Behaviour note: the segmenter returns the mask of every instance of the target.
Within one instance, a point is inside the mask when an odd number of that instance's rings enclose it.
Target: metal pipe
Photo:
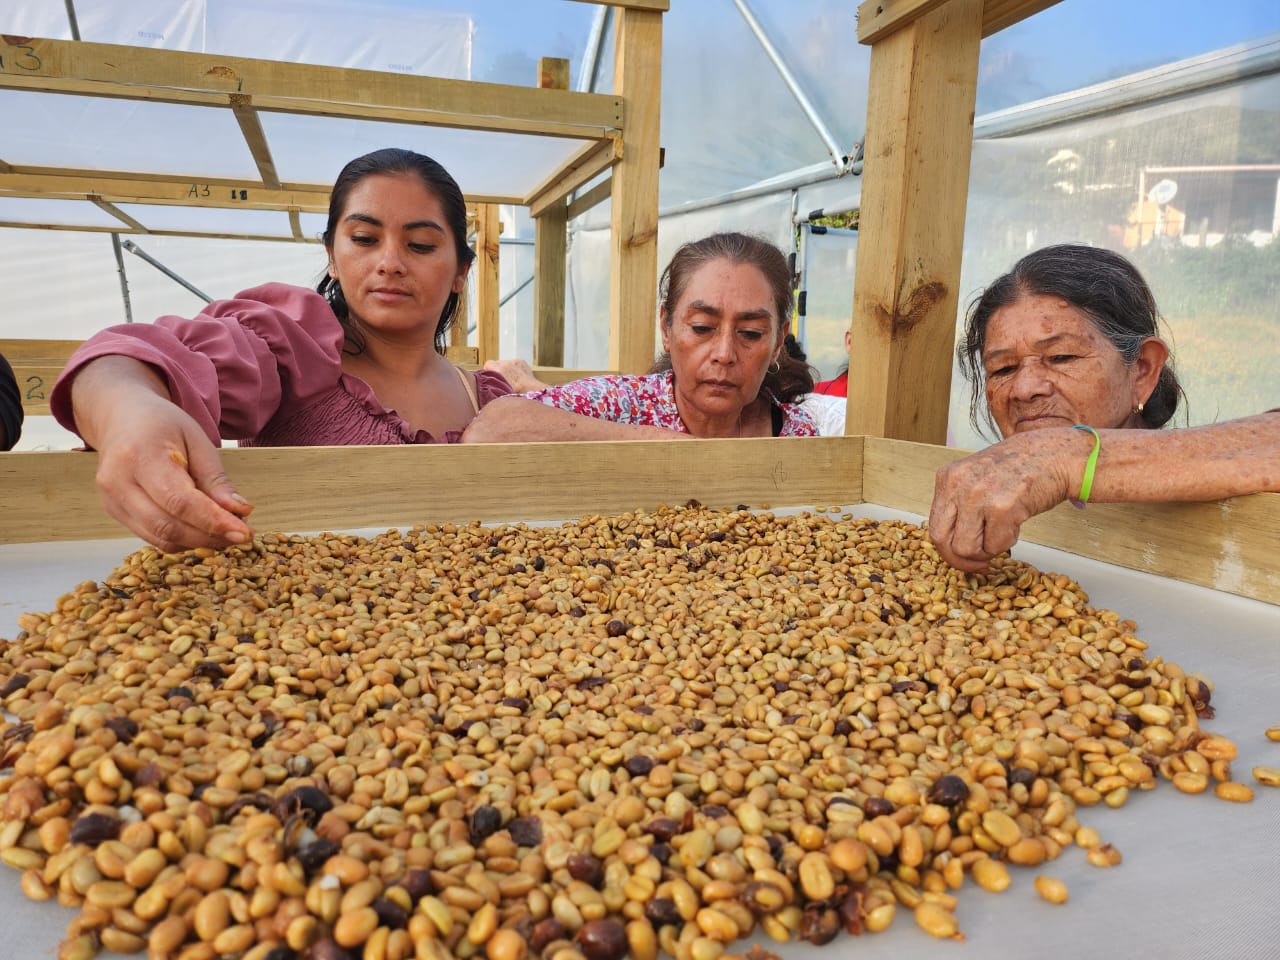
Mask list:
[[[126,269],[123,259],[119,234],[112,232],[111,237],[114,255],[116,260],[120,283],[126,323],[132,323],[133,321]]]
[[[980,116],[974,122],[973,139],[989,139],[1027,133],[1039,129],[1155,102],[1257,77],[1280,72],[1280,34],[1240,44],[1111,80],[1103,83]]]
[[[535,275],[531,275],[511,290],[504,296],[499,299],[499,307],[505,306],[504,305],[532,283]]]
[[[595,89],[596,75],[606,26],[612,10],[608,7],[602,5],[595,10],[576,87],[577,92],[591,92]]]
[[[533,282],[535,276],[531,275],[511,290],[499,300],[499,309]],[[467,331],[468,334],[475,332],[479,324],[473,323],[468,326]]]
[[[817,110],[811,102],[781,54],[774,45],[748,6],[746,0],[732,0],[792,94],[826,146],[835,167],[845,173],[848,159]]]
[[[78,25],[78,22],[74,6],[74,0],[65,0],[65,6],[71,34],[73,40],[79,41],[81,38]]]
[[[125,240],[121,243],[124,249],[142,259],[207,303],[211,303],[214,299],[163,264],[142,250],[130,240]]]
[[[827,161],[800,168],[785,175],[712,197],[668,207],[659,211],[659,216],[676,215],[711,208],[761,196],[770,196],[791,189],[816,183],[841,179],[842,172],[834,169]]]

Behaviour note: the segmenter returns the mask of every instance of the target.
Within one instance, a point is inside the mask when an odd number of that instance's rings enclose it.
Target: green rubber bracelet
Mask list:
[[[1096,429],[1088,425],[1078,424],[1073,428],[1080,430],[1086,430],[1094,435],[1094,445],[1087,459],[1082,479],[1079,495],[1077,499],[1080,504],[1087,503],[1092,490],[1092,486],[1100,448],[1100,437]]]

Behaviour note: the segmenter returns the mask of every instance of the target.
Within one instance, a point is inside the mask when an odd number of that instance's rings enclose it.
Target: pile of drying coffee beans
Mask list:
[[[1117,613],[1093,608],[1078,584],[1005,558],[979,578],[946,567],[917,526],[808,513],[787,517],[693,505],[546,526],[441,524],[372,537],[261,535],[246,547],[168,555],[138,550],[101,582],[81,583],[50,612],[23,615],[20,635],[0,648],[0,699],[7,714],[0,746],[0,860],[19,871],[24,894],[76,908],[59,956],[83,960],[101,949],[183,960],[396,960],[483,956],[496,960],[653,960],[661,950],[681,960],[717,960],[749,936],[817,942],[886,929],[903,910],[936,937],[961,937],[953,908],[965,879],[991,892],[1010,885],[1009,864],[1039,867],[1074,843],[1099,867],[1120,862],[1120,851],[1078,820],[1082,807],[1118,805],[1161,782],[1247,801],[1251,789],[1230,779],[1234,745],[1200,726],[1212,713],[1209,681],[1156,656]],[[1067,900],[1063,884],[1046,874],[1035,885],[1047,900]]]

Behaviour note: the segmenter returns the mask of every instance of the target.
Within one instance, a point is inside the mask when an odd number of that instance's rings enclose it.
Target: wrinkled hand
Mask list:
[[[495,371],[501,374],[508,382],[516,393],[525,393],[543,389],[549,385],[535,377],[530,365],[522,359],[487,360],[483,366],[485,370]]]
[[[253,507],[239,495],[224,472],[218,450],[191,417],[171,402],[150,394],[117,415],[105,419],[96,443],[99,459],[96,477],[103,504],[109,515],[143,539],[167,553],[200,546],[218,548],[248,541],[254,533],[244,521]]]
[[[1020,434],[942,468],[937,474],[928,532],[937,550],[949,564],[968,573],[986,570],[990,559],[1010,549],[1018,540],[1022,523],[1071,497],[1071,479],[1080,473],[1093,438],[1077,430],[1052,428]]]

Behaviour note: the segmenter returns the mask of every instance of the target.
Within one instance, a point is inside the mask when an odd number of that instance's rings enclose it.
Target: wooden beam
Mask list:
[[[544,57],[539,59],[538,66],[537,86],[542,89],[553,89],[568,90],[569,86],[570,60],[563,58]]]
[[[164,179],[126,177],[100,173],[51,173],[0,173],[0,196],[76,199],[99,199],[114,203],[266,210],[292,210],[326,215],[328,209],[330,190],[328,186],[314,185],[306,190],[267,188],[253,181],[172,177]]]
[[[980,37],[982,0],[952,0],[898,30],[872,46],[860,226],[863,242],[857,247],[846,432],[944,444],[946,434]]]
[[[139,47],[0,36],[0,53],[8,53],[0,70],[0,88],[33,89],[48,92],[231,107],[231,94],[248,95],[257,110],[419,123],[462,128],[596,139],[616,135],[623,126],[623,102],[621,96],[409,75]],[[16,59],[10,51],[19,48],[30,52]]]
[[[465,344],[451,344],[446,348],[445,355],[451,362],[474,369],[480,367],[478,347],[469,346]]]
[[[49,398],[54,385],[65,364],[61,364],[54,361],[29,361],[21,364],[15,362],[11,363],[14,371],[24,412],[27,416],[50,416]]]
[[[300,213],[295,209],[289,209],[288,214],[291,232],[295,240],[301,241],[305,240],[302,230],[300,220]]]
[[[108,214],[130,227],[134,231],[145,234],[149,232],[145,226],[138,221],[121,210],[112,203],[96,197],[90,197],[91,202]]]
[[[228,448],[220,452],[229,477],[256,508],[251,518],[257,530],[289,532],[399,526],[442,521],[502,521],[550,519],[651,508],[695,498],[713,509],[742,503],[754,508],[869,503],[927,516],[937,469],[966,451],[873,438],[824,438],[350,447]],[[1273,560],[1280,535],[1280,494],[1260,494],[1205,504],[1091,504],[1082,512],[1064,504],[1024,524],[1023,539],[1102,561],[1280,605],[1280,569]],[[94,479],[98,458],[90,453],[64,452],[9,452],[0,458],[0,543],[33,543],[129,537],[102,509]],[[354,484],[362,493],[356,498],[337,495]],[[547,482],[570,475],[574,483]]]
[[[470,311],[470,287],[468,283],[461,290],[455,311],[455,315],[449,330],[449,344],[446,350],[446,356],[455,363],[462,362],[456,357],[464,355],[460,351],[475,350],[468,346],[468,331]],[[474,207],[468,209],[468,225],[472,224],[474,220]],[[466,242],[471,243],[471,236],[469,232]]]
[[[617,371],[594,369],[554,367],[530,365],[533,376],[544,383],[554,385],[563,384],[582,379],[613,374]],[[468,369],[480,367],[474,356],[469,361],[464,353],[459,352],[460,359],[455,359],[452,352],[454,348],[450,347],[447,355],[450,359]],[[474,353],[478,353],[475,348],[467,348]]]
[[[10,363],[18,384],[21,401],[26,415],[49,415],[48,399],[54,383],[71,355],[82,344],[80,340],[0,339],[0,354]]]
[[[52,359],[64,362],[81,346],[83,340],[69,339],[10,338],[12,339],[0,339],[0,355],[11,361],[43,360]]]
[[[538,365],[535,363],[531,368],[534,376],[546,384],[557,385],[567,383],[586,378],[611,374],[616,371],[565,368],[561,366],[551,367]]]
[[[567,220],[565,199],[561,197],[542,204],[538,212],[530,211],[535,225],[534,315],[533,352],[534,363],[554,367],[563,367],[564,323],[564,306],[567,252]],[[538,87],[567,89],[569,85],[569,61],[562,58],[541,58],[538,68]]]
[[[668,11],[670,0],[577,0],[577,2],[588,2],[606,6],[621,7],[643,10]]]
[[[589,189],[581,193],[568,204],[567,219],[572,220],[610,197],[612,188],[611,178],[606,178]],[[665,165],[665,148],[660,148],[659,155],[659,168],[662,169]]]
[[[713,508],[798,502],[779,478],[795,477],[805,494],[821,503],[861,502],[861,441],[857,438],[760,439],[552,443],[403,445],[354,447],[223,448],[221,456],[231,481],[254,506],[251,521],[259,531],[300,531],[417,524],[434,521],[552,519],[682,504],[693,498]],[[19,543],[128,537],[128,532],[104,513],[94,480],[98,457],[87,452],[8,452],[0,460],[0,542]],[[359,497],[338,495],[355,481],[359,486]]]
[[[517,117],[471,114],[442,109],[388,107],[361,105],[349,106],[337,103],[314,103],[271,97],[254,97],[260,112],[270,112],[395,123],[490,132],[589,140],[606,140],[620,137],[618,127],[584,122],[561,122],[540,117]],[[575,96],[584,95],[568,91],[564,95]],[[534,92],[537,88],[513,88]]]
[[[1062,0],[986,0],[984,7],[983,26],[983,38],[990,36],[1057,3]]]
[[[657,261],[658,196],[662,31],[662,13],[624,8],[615,16],[614,91],[624,97],[627,109],[626,152],[612,172],[609,366],[623,373],[640,374],[651,367],[655,354]]]
[[[557,171],[531,192],[525,202],[531,216],[538,217],[552,205],[562,204],[568,195],[619,161],[623,154],[623,141],[615,139],[586,145]]]
[[[288,234],[262,234],[247,232],[240,233],[219,231],[181,230],[159,229],[151,228],[144,230],[139,230],[117,226],[50,224],[22,221],[0,220],[0,228],[27,229],[74,232],[116,234],[124,235],[137,233],[152,236],[196,237],[210,239],[229,239],[295,243],[320,243],[319,238],[302,237],[301,241]]]
[[[864,44],[873,44],[944,5],[950,0],[864,0],[857,10],[858,40]],[[986,0],[983,11],[982,37],[989,36],[1056,3],[1061,0]]]
[[[478,362],[482,364],[491,359],[499,359],[499,243],[500,225],[497,205],[481,204],[477,206],[476,235],[477,311]]]
[[[189,174],[182,172],[153,173],[137,171],[124,172],[90,168],[30,165],[16,165],[0,172],[31,177],[49,177],[90,178],[130,184],[142,183],[181,184],[189,189],[192,185],[230,188],[255,187],[263,189],[258,181],[241,177],[213,177],[202,174]],[[279,192],[327,197],[331,189],[331,184],[295,181],[281,182]]]
[[[538,117],[494,117],[487,115],[468,115],[441,109],[334,103],[257,95],[253,100],[259,112],[267,112],[395,123],[578,139],[607,139],[619,135],[617,127],[584,122],[559,122]],[[0,89],[8,88],[100,98],[212,107],[229,107],[231,97],[224,93],[208,93],[156,86],[133,86],[126,83],[61,81],[10,75],[0,72]]]
[[[612,188],[611,178],[607,178],[569,202],[567,209],[567,219],[571,220],[591,209],[611,196]]]
[[[945,4],[949,0],[863,0],[857,11],[857,38],[860,43],[873,44],[917,19]]]
[[[280,182],[261,122],[249,96],[241,94],[232,94],[230,98],[231,108],[240,127],[243,135],[258,168],[263,185],[269,189],[276,190],[280,189]]]
[[[556,204],[546,208],[535,220],[535,241],[533,363],[540,366],[561,367],[564,362],[564,337],[567,241],[567,204],[562,200]]]

